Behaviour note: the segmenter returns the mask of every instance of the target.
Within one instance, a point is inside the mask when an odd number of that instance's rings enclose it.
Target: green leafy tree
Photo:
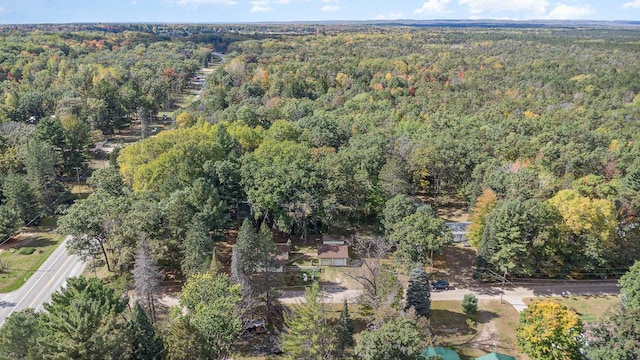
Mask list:
[[[429,318],[430,314],[431,299],[430,296],[430,285],[428,276],[423,266],[420,265],[414,268],[410,273],[408,286],[406,292],[406,300],[405,311],[412,307],[415,309],[417,315]]]
[[[21,359],[37,359],[41,354],[36,342],[41,333],[39,325],[40,314],[36,312],[32,307],[27,309],[15,312],[8,317],[0,329],[0,359],[4,360]]]
[[[164,358],[165,349],[163,340],[150,320],[140,303],[136,302],[130,319],[127,325],[128,333],[128,337],[130,344],[130,353],[129,358],[132,360],[159,360]]]
[[[620,291],[622,295],[621,302],[624,308],[632,310],[640,310],[640,261],[636,261],[633,266],[630,267],[629,271],[622,276],[619,281]]]
[[[259,233],[255,233],[251,221],[245,219],[238,234],[236,246],[237,250],[237,255],[241,270],[243,274],[248,276],[251,285],[253,301],[258,308],[256,309],[252,308],[251,311],[256,310],[263,315],[266,320],[272,324],[278,326],[282,325],[283,315],[283,309],[278,299],[278,292],[277,288],[281,281],[278,276],[273,273],[284,264],[277,261],[278,249],[274,241],[272,233],[265,224],[262,225]]]
[[[410,261],[415,263],[420,262],[426,263],[432,261],[433,252],[438,251],[451,240],[447,233],[443,220],[436,217],[432,209],[428,206],[423,206],[417,209],[415,213],[404,218],[393,226],[393,230],[390,235],[390,239],[397,244],[397,248],[396,255],[401,259]]]
[[[0,237],[3,241],[13,235],[19,227],[20,218],[16,212],[4,205],[0,205]]]
[[[581,336],[583,329],[582,322],[575,312],[554,301],[538,301],[528,306],[520,315],[520,323],[516,331],[516,338],[518,346],[523,352],[533,358],[542,360],[579,359],[584,358],[580,351],[583,345]]]
[[[417,205],[413,198],[407,195],[399,194],[388,200],[385,204],[382,215],[382,223],[387,232],[390,233],[395,225],[405,218],[415,213],[417,209]]]
[[[323,359],[330,355],[333,349],[332,337],[332,330],[328,322],[326,305],[322,302],[322,297],[318,283],[314,281],[313,285],[306,290],[304,302],[294,305],[291,314],[285,316],[286,330],[281,336],[281,347],[288,359]]]
[[[424,340],[417,329],[415,320],[407,317],[398,316],[385,323],[376,330],[372,331],[366,331],[361,334],[355,349],[356,355],[363,360],[383,360],[387,359],[416,360],[421,359],[421,352]]]
[[[210,266],[214,249],[214,242],[209,234],[203,221],[197,221],[196,219],[187,232],[184,243],[183,255],[183,259],[181,263],[182,272],[187,278],[199,272],[205,272]]]
[[[106,287],[100,279],[79,277],[67,279],[67,286],[52,295],[51,302],[44,305],[46,312],[41,315],[41,323],[44,335],[38,339],[39,345],[43,347],[46,357],[58,359],[65,358],[82,359],[80,358],[121,359],[127,356],[129,346],[127,338],[125,317],[123,313],[128,307],[128,299],[119,295],[112,289]]]
[[[355,344],[353,323],[350,317],[347,301],[345,300],[342,312],[335,327],[335,353],[338,358],[348,358],[350,354],[350,350]]]
[[[92,192],[86,199],[76,201],[58,221],[58,233],[69,234],[71,238],[67,245],[69,252],[78,255],[85,261],[102,257],[109,271],[113,271],[113,265],[107,249],[107,244],[117,224],[122,223],[127,213],[128,203],[125,198],[114,196],[102,191]]]
[[[2,194],[4,197],[4,205],[13,210],[20,218],[22,223],[26,224],[39,216],[41,211],[40,204],[38,200],[37,194],[30,185],[26,176],[11,173],[6,176],[2,184]]]
[[[167,346],[169,358],[174,359],[185,359],[189,358],[198,359],[225,359],[240,334],[242,327],[238,315],[238,306],[241,297],[240,286],[231,284],[225,274],[215,275],[208,273],[197,273],[188,279],[179,297],[180,304],[188,309],[188,314],[180,317],[172,324],[169,330],[170,335],[167,339]],[[178,336],[186,333],[192,334],[187,337],[190,346],[182,350],[184,340]]]
[[[105,168],[95,170],[87,181],[88,185],[97,190],[101,190],[109,194],[116,196],[124,195],[127,191],[117,167],[114,166],[110,166]]]
[[[478,298],[473,294],[465,294],[461,305],[463,310],[466,315],[470,318],[476,314],[478,310]]]
[[[636,309],[629,309],[621,306],[611,313],[605,314],[601,320],[587,326],[585,330],[586,349],[587,357],[592,360],[607,360],[612,359],[635,360],[640,352],[640,310]]]

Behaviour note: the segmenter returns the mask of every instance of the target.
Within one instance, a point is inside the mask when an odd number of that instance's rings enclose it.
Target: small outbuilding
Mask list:
[[[421,356],[426,359],[432,359],[437,357],[443,360],[460,360],[459,356],[454,350],[442,347],[427,347],[422,351]]]
[[[344,244],[327,244],[323,243],[317,245],[317,252],[319,261],[321,266],[346,266],[348,259],[348,245]]]
[[[491,353],[474,359],[477,360],[516,360],[516,358],[511,356],[494,352]]]
[[[448,222],[444,224],[447,226],[451,232],[452,236],[452,241],[455,243],[459,243],[467,241],[468,226],[472,223],[468,222]]]

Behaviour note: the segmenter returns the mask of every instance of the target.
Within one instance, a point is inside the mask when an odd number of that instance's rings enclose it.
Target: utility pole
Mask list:
[[[74,167],[75,171],[76,169],[77,178],[77,182],[78,190],[79,192],[79,186],[80,188],[79,184],[80,180],[79,172],[81,168],[79,167]]]
[[[506,280],[507,273],[507,269],[505,266],[504,271],[504,272],[501,289],[500,301],[501,305],[503,302],[502,302],[504,291],[505,284]]]

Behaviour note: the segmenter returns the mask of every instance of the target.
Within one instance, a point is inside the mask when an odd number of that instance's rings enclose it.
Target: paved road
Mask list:
[[[527,298],[557,296],[591,296],[616,295],[620,292],[616,281],[552,281],[541,283],[540,282],[515,286],[507,285],[504,292],[503,300],[509,303],[519,312],[526,308],[523,299]],[[431,295],[432,300],[462,300],[465,294],[472,293],[482,300],[500,299],[501,290],[500,286],[492,286],[480,284],[471,288],[454,288],[447,290],[432,290]],[[354,301],[361,294],[361,290],[353,290],[337,287],[329,287],[324,293],[326,302],[333,303],[340,303],[345,300]],[[283,303],[299,303],[304,301],[304,291],[284,291],[280,298]]]
[[[83,272],[85,265],[78,257],[69,255],[66,250],[66,244],[69,238],[66,238],[32,276],[27,281],[21,288],[13,292],[4,294],[0,294],[0,326],[4,323],[5,319],[12,313],[30,307],[37,309],[42,309],[42,304],[49,301],[52,293],[58,290],[65,284],[68,277],[78,276]]]

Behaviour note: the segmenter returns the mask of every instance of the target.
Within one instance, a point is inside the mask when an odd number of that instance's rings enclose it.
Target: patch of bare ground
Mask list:
[[[434,255],[434,265],[430,277],[435,280],[440,279],[447,279],[454,288],[471,288],[478,285],[477,281],[473,279],[473,274],[475,267],[477,254],[475,249],[470,247],[465,247],[459,244],[452,244],[445,247],[441,253]]]

